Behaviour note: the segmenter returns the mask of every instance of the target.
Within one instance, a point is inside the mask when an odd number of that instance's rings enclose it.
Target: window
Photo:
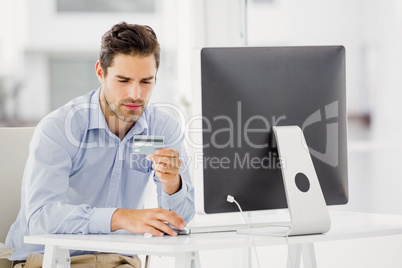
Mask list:
[[[50,104],[52,110],[56,109],[67,103],[69,101],[77,97],[85,94],[100,87],[100,84],[96,76],[95,69],[95,65],[97,58],[83,57],[76,56],[72,58],[50,57]]]
[[[57,12],[132,12],[153,13],[155,10],[155,0],[112,0],[114,1],[106,0],[57,0]]]

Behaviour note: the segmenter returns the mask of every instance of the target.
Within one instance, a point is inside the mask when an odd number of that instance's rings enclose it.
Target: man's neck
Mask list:
[[[111,132],[117,136],[121,140],[123,140],[126,135],[135,123],[133,122],[125,122],[121,120],[111,111],[109,109],[107,106],[105,99],[101,96],[100,99],[100,103],[103,115],[105,116],[105,119],[109,128]]]
[[[109,128],[111,132],[117,136],[121,140],[123,140],[126,135],[134,124],[134,122],[125,122],[119,119],[113,114],[111,115],[109,110],[105,107],[107,111],[105,115],[105,118]]]

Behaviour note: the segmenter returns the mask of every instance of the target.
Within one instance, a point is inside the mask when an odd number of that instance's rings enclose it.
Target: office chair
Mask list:
[[[29,147],[29,143],[32,137],[34,131],[34,127],[28,127],[24,128],[0,128],[0,246],[2,246],[11,225],[15,220],[20,207],[20,200],[21,184],[26,161],[28,156]],[[10,268],[11,262],[6,259],[0,259],[0,268]]]

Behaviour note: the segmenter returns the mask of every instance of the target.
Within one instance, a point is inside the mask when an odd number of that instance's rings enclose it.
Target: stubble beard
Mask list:
[[[106,95],[104,95],[104,99],[106,104],[106,107],[111,114],[114,115],[120,120],[127,123],[135,123],[142,115],[145,109],[145,105],[144,101],[135,101],[131,99],[120,101],[118,105],[112,104],[111,105],[107,99]],[[123,104],[134,104],[141,105],[141,109],[133,111],[127,110],[124,108]]]

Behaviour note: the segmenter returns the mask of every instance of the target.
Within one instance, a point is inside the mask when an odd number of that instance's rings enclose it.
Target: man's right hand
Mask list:
[[[125,209],[117,209],[114,213],[112,217],[111,224],[111,231],[115,231],[120,229],[124,229],[130,232],[135,233],[149,233],[155,236],[163,236],[163,232],[175,237],[177,234],[173,229],[168,226],[165,222],[167,222],[179,229],[182,230],[186,225],[185,221],[177,214],[175,212],[166,210],[159,208],[154,209],[135,210]]]

